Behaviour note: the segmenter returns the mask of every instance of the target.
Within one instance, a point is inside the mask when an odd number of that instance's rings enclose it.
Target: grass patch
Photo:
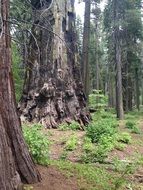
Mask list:
[[[125,185],[125,181],[119,174],[111,173],[109,171],[102,168],[96,167],[95,165],[91,164],[77,164],[65,161],[52,161],[51,164],[52,165],[56,166],[59,170],[60,169],[65,176],[68,177],[76,176],[76,177],[78,181],[78,185],[80,190],[116,190]],[[124,183],[122,182],[119,183],[119,180],[122,181],[120,180],[124,181]],[[115,187],[119,186],[118,187],[118,188]]]

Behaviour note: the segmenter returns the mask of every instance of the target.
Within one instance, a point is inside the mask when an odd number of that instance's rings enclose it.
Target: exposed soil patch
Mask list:
[[[38,168],[41,174],[42,179],[41,183],[36,184],[32,185],[34,190],[78,190],[77,179],[74,177],[68,177],[68,178],[61,173],[57,168],[52,166],[46,167],[38,166]]]
[[[73,162],[79,161],[79,158],[81,154],[82,149],[81,145],[82,147],[83,136],[84,138],[85,132],[83,131],[61,131],[57,129],[50,129],[52,130],[48,130],[51,135],[49,137],[50,143],[51,141],[50,150],[50,159],[52,159],[56,160],[60,159],[64,151],[65,143],[72,135],[76,136],[78,140],[77,148],[74,151],[68,152],[67,159]]]

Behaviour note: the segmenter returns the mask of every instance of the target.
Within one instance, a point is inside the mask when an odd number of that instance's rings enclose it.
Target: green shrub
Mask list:
[[[140,129],[138,127],[134,126],[131,131],[132,133],[139,134],[141,133]]]
[[[93,143],[97,143],[103,135],[107,136],[105,135],[111,136],[116,133],[117,129],[116,131],[117,121],[113,119],[108,118],[110,119],[108,119],[100,120],[95,123],[94,122],[90,123],[86,130],[86,133],[87,137],[91,138],[91,139]]]
[[[106,118],[109,119],[110,118],[111,119],[115,119],[115,115],[114,114],[110,112],[103,111],[99,113],[101,113],[101,118],[106,119]]]
[[[113,134],[113,136],[105,135],[107,136],[103,135],[100,139],[98,143],[100,148],[101,145],[103,148],[104,149],[108,151],[114,150],[113,149],[115,145],[116,141]]]
[[[115,140],[113,136],[109,137],[111,136],[105,136],[103,135],[100,139],[97,145],[95,147],[95,145],[91,143],[91,139],[87,138],[86,141],[86,145],[84,149],[85,151],[82,156],[81,159],[84,163],[91,163],[98,162],[102,163],[105,159],[110,151],[113,150],[114,146]]]
[[[122,133],[118,135],[117,134],[117,138],[116,136],[118,142],[121,142],[127,144],[131,143],[131,137],[129,133],[125,132]]]
[[[136,122],[132,121],[127,121],[126,124],[126,128],[131,129],[132,129],[136,126]]]
[[[95,109],[99,110],[103,109],[103,110],[107,107],[108,99],[102,92],[101,90],[93,90],[92,94],[89,95],[89,106],[91,109]]]
[[[71,151],[75,150],[77,146],[78,140],[76,136],[72,135],[66,143],[65,148],[66,150]]]
[[[69,126],[69,129],[73,130],[77,130],[80,129],[80,124],[78,122],[74,121],[72,121]]]
[[[30,126],[23,126],[23,132],[26,142],[28,145],[30,151],[36,163],[44,165],[46,165],[48,164],[49,156],[48,151],[49,153],[49,141],[47,135],[42,132],[41,130],[43,126],[42,126],[38,124],[34,124]]]
[[[106,148],[102,145],[98,145],[100,146],[95,147],[92,151],[86,152],[83,153],[81,157],[81,161],[85,163],[94,163],[96,162],[103,163],[105,159],[105,157],[106,159],[109,151],[108,149],[104,149]]]
[[[63,123],[59,125],[59,129],[63,131],[70,130],[76,130],[80,129],[80,124],[78,122],[74,121],[73,121],[69,124],[67,123]]]
[[[69,126],[68,123],[63,123],[59,125],[59,129],[62,131],[64,131],[69,130]]]
[[[93,143],[92,143],[90,138],[86,137],[84,139],[83,146],[83,150],[86,152],[91,152],[94,148],[94,147]]]
[[[122,143],[116,142],[114,148],[120,151],[123,151],[126,147],[126,145]]]

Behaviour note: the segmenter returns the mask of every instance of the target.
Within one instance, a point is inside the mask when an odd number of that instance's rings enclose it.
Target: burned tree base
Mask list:
[[[25,77],[25,81],[23,93],[19,106],[19,110],[21,115],[22,120],[27,120],[31,122],[39,122],[43,124],[46,128],[57,128],[60,123],[65,122],[70,122],[74,120],[78,122],[83,126],[88,124],[89,120],[89,113],[86,109],[86,100],[85,96],[83,92],[83,86],[81,80],[80,65],[77,60],[78,55],[77,51],[76,42],[76,35],[74,25],[75,21],[74,6],[74,0],[68,1],[67,0],[55,1],[53,0],[52,3],[48,9],[42,6],[40,10],[34,10],[35,17],[34,18],[39,21],[38,26],[34,25],[32,28],[32,33],[29,46],[27,65]],[[44,18],[40,15],[44,14]],[[35,39],[37,40],[35,43]]]
[[[90,117],[88,110],[86,110],[86,106],[83,94],[83,92],[78,89],[79,90],[76,90],[70,87],[72,89],[63,89],[63,91],[56,86],[56,78],[53,82],[51,78],[48,82],[49,83],[44,83],[43,87],[37,91],[35,91],[31,90],[28,94],[28,95],[23,96],[19,105],[19,110],[21,114],[21,121],[37,122],[41,123],[45,128],[58,128],[58,124],[65,122],[70,124],[73,120],[77,121],[80,124],[81,128],[79,129],[83,129],[83,126],[87,125],[89,123]],[[65,84],[62,85],[65,87]],[[78,94],[74,93],[77,92]]]

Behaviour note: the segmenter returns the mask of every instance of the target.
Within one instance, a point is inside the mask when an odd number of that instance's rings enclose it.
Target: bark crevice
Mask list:
[[[32,37],[30,41],[29,48],[28,60],[30,60],[27,64],[23,94],[18,108],[21,114],[22,120],[26,120],[34,122],[39,122],[43,124],[46,128],[57,128],[60,123],[65,122],[69,122],[75,120],[79,122],[82,126],[88,124],[90,118],[89,113],[86,107],[86,99],[83,90],[83,85],[81,81],[81,76],[79,63],[77,61],[77,54],[75,26],[75,17],[73,4],[74,0],[70,1],[62,0],[58,2],[54,1],[52,7],[46,13],[46,9],[42,9],[42,12],[45,12],[44,17],[38,17],[39,12],[34,11],[34,16],[35,20],[39,20],[39,22],[44,28],[41,28],[34,25],[32,31],[37,41],[37,45]],[[48,29],[47,31],[46,28],[51,30],[51,33]]]

